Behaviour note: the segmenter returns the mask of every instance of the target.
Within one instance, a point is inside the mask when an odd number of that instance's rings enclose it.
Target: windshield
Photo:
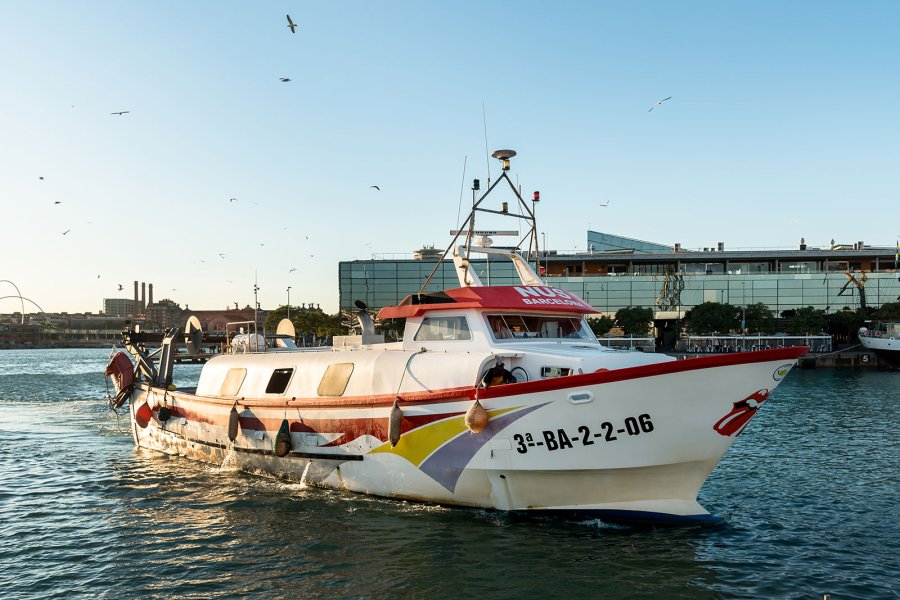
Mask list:
[[[596,338],[583,319],[562,316],[522,315],[508,314],[504,315],[486,315],[494,339],[498,341],[535,339],[543,341],[552,340],[580,340],[590,342],[596,342]]]

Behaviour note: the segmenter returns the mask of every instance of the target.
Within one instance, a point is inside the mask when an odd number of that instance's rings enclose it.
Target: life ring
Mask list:
[[[112,356],[105,370],[104,375],[112,379],[116,395],[113,397],[107,394],[108,401],[111,408],[116,409],[122,406],[134,389],[134,366],[126,353],[120,351]]]

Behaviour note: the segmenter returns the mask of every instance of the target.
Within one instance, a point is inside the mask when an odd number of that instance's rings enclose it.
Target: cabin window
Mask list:
[[[509,314],[505,315],[488,315],[487,320],[495,340],[501,341],[512,340],[537,339],[545,340],[561,339],[591,341],[597,340],[583,319],[560,316],[522,315]]]
[[[240,368],[234,368],[228,370],[220,390],[220,396],[237,396],[246,375],[246,369]]]
[[[569,376],[573,374],[572,369],[567,367],[552,367],[546,366],[541,368],[541,378],[553,378],[560,377]]]
[[[318,387],[317,391],[319,396],[342,396],[347,386],[354,367],[354,363],[337,363],[329,365]]]
[[[293,368],[285,368],[283,369],[276,369],[271,376],[266,388],[265,393],[270,394],[282,394],[286,390],[293,373]]]
[[[428,317],[424,318],[414,338],[415,341],[448,341],[471,340],[471,333],[466,318],[462,316],[445,317]]]

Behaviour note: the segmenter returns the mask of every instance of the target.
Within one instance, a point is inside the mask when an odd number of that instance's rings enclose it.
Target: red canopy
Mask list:
[[[381,308],[378,319],[389,319],[419,316],[426,312],[442,310],[478,309],[509,310],[520,312],[563,313],[580,315],[594,313],[594,309],[573,293],[549,286],[521,286],[468,287],[445,290],[440,298],[424,295],[420,298],[416,295],[407,296],[398,306]]]

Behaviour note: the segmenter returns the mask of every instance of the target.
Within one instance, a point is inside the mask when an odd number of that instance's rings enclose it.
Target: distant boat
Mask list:
[[[868,350],[876,354],[880,360],[893,367],[900,367],[900,322],[882,322],[876,323],[872,330],[862,326],[859,331],[859,341]]]
[[[214,463],[227,461],[247,470],[287,475],[309,484],[393,498],[529,513],[538,512],[631,521],[696,522],[712,517],[697,501],[697,492],[720,460],[807,348],[795,347],[679,360],[662,354],[612,350],[598,343],[585,318],[596,311],[574,293],[547,285],[535,272],[537,229],[532,210],[507,174],[513,150],[494,152],[503,163],[502,175],[478,201],[442,257],[451,255],[461,287],[427,292],[427,282],[398,305],[381,308],[379,318],[405,321],[403,340],[385,344],[361,300],[357,302],[360,335],[335,337],[333,348],[300,349],[293,345],[293,327],[278,328],[283,337],[273,345],[248,322],[232,340],[230,351],[211,358],[202,369],[195,388],[172,386],[172,332],[163,343],[157,364],[128,332],[123,339],[129,354],[116,353],[107,369],[118,391],[111,406],[128,405],[136,445]],[[476,212],[514,217],[532,226],[516,249],[477,246]],[[510,261],[520,284],[484,286],[470,258],[475,252]],[[480,204],[505,179],[520,208],[499,213]],[[199,335],[188,324],[187,337]]]

